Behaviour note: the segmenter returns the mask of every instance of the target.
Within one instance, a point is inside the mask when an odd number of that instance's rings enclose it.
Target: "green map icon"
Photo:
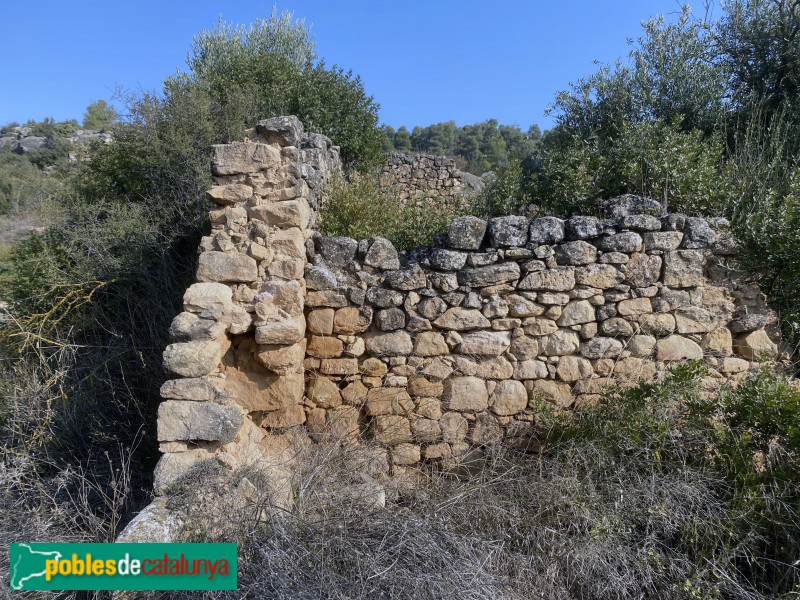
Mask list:
[[[42,551],[34,550],[29,544],[22,543],[11,545],[10,590],[19,590],[30,589],[28,582],[40,578],[45,579],[45,562],[48,560],[58,560],[62,558],[62,553],[55,551]]]

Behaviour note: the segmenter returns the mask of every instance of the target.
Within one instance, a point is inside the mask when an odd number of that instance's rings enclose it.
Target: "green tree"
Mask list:
[[[88,105],[84,114],[83,121],[83,126],[86,129],[99,130],[105,130],[110,128],[118,119],[118,115],[115,109],[104,100],[102,99]]]
[[[292,13],[274,11],[269,20],[257,20],[249,27],[237,26],[220,21],[215,29],[202,32],[196,36],[187,60],[189,75],[172,77],[166,84],[168,94],[171,86],[199,86],[220,111],[227,113],[231,137],[238,137],[242,129],[263,118],[284,114],[294,114],[303,119],[307,127],[329,136],[341,149],[343,161],[349,166],[368,167],[380,161],[383,137],[378,129],[378,106],[372,97],[366,95],[360,78],[336,66],[328,68],[317,57],[313,39],[303,20],[294,20]]]
[[[397,131],[394,138],[394,147],[398,152],[409,153],[413,151],[411,135],[405,126],[401,126]]]

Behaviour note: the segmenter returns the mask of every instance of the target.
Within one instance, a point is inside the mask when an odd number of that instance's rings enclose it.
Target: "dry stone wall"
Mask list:
[[[430,155],[408,155],[395,152],[390,154],[381,171],[379,180],[381,187],[389,189],[403,201],[412,201],[427,198],[437,198],[445,205],[458,205],[466,198],[483,189],[484,183],[481,178],[461,171],[457,168],[454,159]]]
[[[196,279],[184,294],[184,311],[175,317],[170,329],[171,343],[164,352],[164,367],[173,377],[162,386],[157,431],[162,457],[154,473],[157,494],[200,460],[212,458],[232,468],[270,460],[274,480],[289,481],[294,450],[306,439],[299,433],[268,437],[268,430],[284,431],[306,423],[303,362],[306,349],[305,290],[306,240],[312,235],[326,182],[340,167],[339,150],[323,135],[305,133],[302,124],[292,116],[261,121],[243,142],[214,146],[211,162],[215,183],[207,195],[219,207],[210,212],[211,233],[201,240]],[[278,507],[286,503],[287,487],[278,485],[274,502]]]
[[[536,444],[535,424],[538,401],[564,408],[596,401],[603,387],[612,382],[625,386],[639,379],[658,380],[675,361],[704,360],[712,373],[704,383],[708,388],[743,377],[762,356],[775,358],[779,349],[766,330],[775,319],[758,290],[727,264],[737,250],[724,219],[707,220],[674,214],[660,217],[630,211],[654,206],[641,199],[627,197],[606,207],[612,219],[577,216],[566,219],[511,216],[484,220],[469,216],[455,219],[438,246],[399,254],[387,239],[356,240],[315,235],[308,246],[310,258],[306,271],[306,411],[308,432],[322,437],[335,426],[336,434],[367,435],[388,448],[391,463],[400,468],[426,460],[453,467],[472,447],[501,442],[523,448]]]
[[[198,462],[209,458],[231,468],[255,464],[270,470],[275,507],[290,503],[290,479],[300,450],[323,439],[370,440],[379,446],[375,464],[400,470],[426,460],[447,467],[455,464],[473,447],[500,442],[524,448],[536,443],[534,426],[540,401],[564,408],[595,401],[604,384],[659,378],[674,361],[702,358],[710,367],[709,387],[741,378],[760,357],[778,355],[771,328],[774,318],[757,289],[729,264],[737,250],[724,222],[674,215],[659,217],[642,213],[658,209],[654,202],[628,196],[608,205],[606,219],[578,216],[564,220],[548,217],[457,218],[432,247],[400,253],[385,239],[358,240],[322,236],[314,231],[326,181],[340,168],[338,149],[324,136],[306,133],[297,118],[283,117],[260,122],[244,141],[214,147],[211,163],[216,185],[207,194],[218,207],[210,212],[211,232],[201,240],[196,279],[184,295],[184,309],[172,323],[163,366],[174,376],[164,384],[158,415],[158,437],[163,455],[154,474],[157,494]]]

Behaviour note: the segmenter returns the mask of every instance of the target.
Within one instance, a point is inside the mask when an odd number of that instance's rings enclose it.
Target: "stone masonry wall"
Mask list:
[[[776,319],[759,291],[727,263],[737,251],[724,219],[707,220],[674,214],[661,217],[629,213],[637,198],[627,198],[607,206],[611,219],[577,216],[567,219],[508,216],[485,221],[471,216],[455,219],[437,247],[399,254],[386,239],[361,240],[314,236],[306,272],[306,411],[308,431],[315,437],[330,433],[368,436],[388,448],[391,464],[400,468],[428,460],[449,468],[476,446],[501,442],[519,447],[535,446],[536,403],[542,400],[563,408],[596,401],[603,386],[613,382],[623,385],[661,378],[672,362],[692,359],[705,360],[712,374],[703,383],[709,388],[743,377],[761,356],[776,357],[779,349],[765,329]]]
[[[283,117],[260,122],[244,141],[214,146],[211,164],[216,184],[207,195],[219,207],[210,212],[211,232],[201,241],[196,280],[184,295],[184,310],[173,320],[163,366],[175,376],[164,384],[158,415],[158,437],[163,455],[154,474],[157,495],[200,460],[211,459],[231,468],[270,464],[275,506],[287,506],[297,450],[325,438],[369,439],[381,447],[379,459],[398,470],[425,461],[454,466],[472,447],[501,442],[525,448],[534,444],[537,403],[544,400],[562,408],[595,401],[604,384],[661,377],[673,361],[702,358],[711,368],[708,387],[740,379],[762,355],[774,357],[779,353],[770,328],[774,318],[760,292],[728,264],[737,251],[725,221],[670,215],[659,217],[637,213],[635,197],[610,204],[606,219],[576,216],[564,221],[551,217],[457,218],[435,246],[400,254],[386,239],[360,240],[326,237],[314,232],[325,182],[340,168],[338,149],[324,136],[305,133],[297,118]]]
[[[446,205],[459,202],[463,199],[483,189],[484,183],[481,178],[459,170],[451,158],[428,155],[408,155],[395,152],[390,154],[381,171],[379,180],[381,187],[391,189],[401,200],[406,201],[434,197],[439,199]]]
[[[271,458],[279,471],[272,479],[290,478],[292,448],[303,443],[302,434],[268,436],[267,430],[282,430],[305,424],[303,361],[306,347],[304,315],[306,240],[311,236],[321,202],[323,185],[341,166],[338,149],[323,135],[304,133],[302,124],[292,116],[261,121],[245,141],[214,146],[211,162],[215,183],[207,196],[220,207],[210,212],[211,233],[201,240],[196,280],[184,294],[184,311],[175,317],[170,329],[171,343],[164,352],[164,368],[177,378],[167,381],[160,390],[164,400],[159,407],[157,433],[163,455],[155,471],[155,489],[157,494],[199,460],[213,458],[232,469]],[[286,499],[275,498],[275,505],[283,505]]]

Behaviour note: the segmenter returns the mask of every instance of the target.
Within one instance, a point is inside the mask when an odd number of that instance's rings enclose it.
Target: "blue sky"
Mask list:
[[[459,1],[384,1],[286,0],[277,4],[279,10],[288,10],[311,25],[320,56],[360,75],[369,94],[379,103],[382,123],[413,126],[455,119],[460,126],[492,118],[525,128],[535,122],[547,129],[553,122],[543,114],[557,91],[595,70],[594,61],[611,62],[628,51],[626,40],[640,35],[642,21],[658,13],[674,17],[681,8],[678,0]],[[86,106],[99,98],[110,99],[115,88],[157,90],[164,77],[182,68],[194,34],[214,26],[219,18],[245,24],[270,15],[273,4],[261,1],[85,0],[32,1],[8,0],[3,7],[3,34],[0,38],[0,123],[52,116],[58,120],[81,118]],[[703,10],[701,0],[691,1],[697,13]]]

